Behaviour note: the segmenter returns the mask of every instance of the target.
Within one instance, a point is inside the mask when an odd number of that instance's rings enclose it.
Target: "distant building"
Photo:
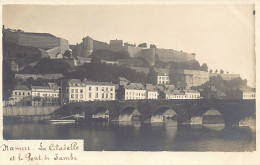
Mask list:
[[[86,81],[88,80],[81,81],[78,79],[73,79],[68,82],[67,91],[67,97],[69,98],[68,101],[71,102],[91,101],[102,101],[115,100],[115,91],[116,85],[111,83],[105,82],[100,82]]]
[[[168,99],[186,99],[186,96],[184,92],[180,90],[169,90],[165,91],[165,98]]]
[[[75,59],[74,60],[74,66],[78,66],[82,65],[86,63],[91,63],[91,58],[88,58],[79,56]]]
[[[185,91],[174,89],[176,90],[166,90],[165,93],[166,99],[200,99],[200,92],[199,92],[195,90],[189,90]]]
[[[128,85],[124,85],[125,95],[125,100],[137,100],[146,99],[146,90],[142,84],[138,83],[132,83]]]
[[[132,82],[123,77],[119,77],[118,80],[118,84],[121,85],[127,85],[131,83]]]
[[[163,84],[169,84],[170,80],[169,79],[169,75],[166,73],[163,74],[159,73],[158,72],[157,79],[157,83],[158,85]]]
[[[158,96],[159,94],[157,90],[156,86],[155,86],[151,84],[148,84],[146,85],[147,97],[145,98],[150,99],[158,99]]]
[[[31,104],[31,90],[25,85],[16,85],[12,93],[12,96],[10,97],[8,102],[7,105],[11,105],[24,106],[30,106]]]
[[[209,73],[204,71],[195,70],[179,69],[174,69],[170,71],[175,74],[175,75],[178,80],[181,84],[186,84],[186,87],[189,88],[195,86],[199,86],[209,81]]]
[[[251,88],[247,87],[249,88],[240,88],[236,90],[232,91],[229,91],[228,94],[228,99],[245,99],[247,100],[252,99],[256,99],[256,93],[255,88]]]
[[[185,92],[186,98],[187,99],[200,99],[200,92],[199,92],[195,90],[189,90]]]
[[[33,86],[31,87],[32,93],[32,106],[48,106],[59,105],[60,91],[60,87],[58,86],[54,83],[48,83],[48,86]]]

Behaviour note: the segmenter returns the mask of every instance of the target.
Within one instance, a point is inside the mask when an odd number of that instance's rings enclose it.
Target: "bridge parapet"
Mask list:
[[[103,101],[81,102],[75,103],[71,103],[64,106],[62,110],[55,112],[57,114],[65,115],[69,115],[79,113],[85,113],[86,116],[90,117],[94,114],[97,109],[102,107],[108,109],[109,115],[110,120],[118,120],[121,112],[126,108],[131,107],[138,110],[143,117],[144,120],[148,120],[162,108],[167,109],[173,109],[177,115],[177,119],[179,124],[190,121],[193,116],[202,116],[204,113],[213,108],[219,111],[223,117],[225,121],[226,125],[231,125],[238,124],[240,120],[244,119],[245,117],[249,117],[255,114],[256,108],[256,100],[211,100],[201,99],[199,100],[125,100]]]

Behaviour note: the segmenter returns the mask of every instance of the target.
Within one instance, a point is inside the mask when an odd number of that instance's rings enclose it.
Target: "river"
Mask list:
[[[252,151],[256,150],[256,133],[255,126],[251,127],[238,127],[226,128],[222,125],[214,125],[192,126],[187,125],[179,126],[173,120],[169,120],[163,123],[142,123],[137,121],[127,122],[99,122],[72,124],[54,124],[37,121],[19,121],[11,122],[4,121],[3,134],[4,139],[66,139],[84,139],[84,150],[87,151],[150,151],[216,151],[235,152]]]

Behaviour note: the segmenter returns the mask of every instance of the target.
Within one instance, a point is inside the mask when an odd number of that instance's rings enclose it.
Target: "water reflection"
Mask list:
[[[98,122],[75,124],[57,124],[53,125],[49,123],[33,122],[20,122],[4,123],[4,127],[3,131],[4,139],[84,139],[84,146],[85,150],[94,151],[100,151],[104,150],[109,151],[251,151],[255,150],[256,138],[255,127],[226,128],[222,125],[205,125],[200,126],[178,125],[176,121],[172,120],[166,120],[165,122],[153,123],[144,123],[136,121],[122,122]]]

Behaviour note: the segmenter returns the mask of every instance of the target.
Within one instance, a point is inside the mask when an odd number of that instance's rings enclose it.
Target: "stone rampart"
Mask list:
[[[57,110],[61,107],[59,106],[40,106],[36,107],[30,106],[11,106],[7,107],[3,107],[3,116],[29,116],[44,115],[48,115]]]

